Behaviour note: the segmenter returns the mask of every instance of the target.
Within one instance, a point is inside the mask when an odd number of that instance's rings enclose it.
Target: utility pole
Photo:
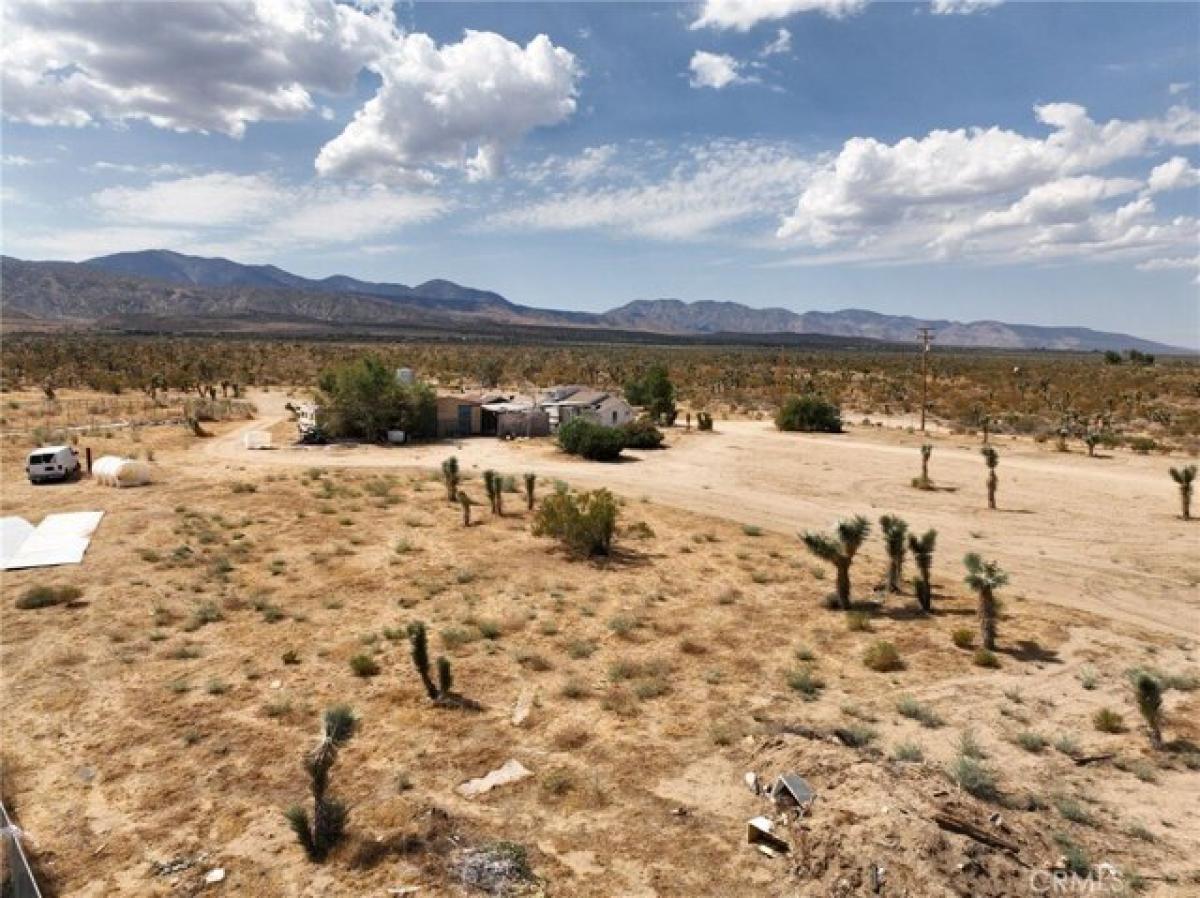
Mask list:
[[[926,418],[928,385],[927,374],[927,359],[931,342],[934,338],[932,329],[928,327],[919,327],[918,332],[918,338],[922,344],[921,361],[922,390],[921,397],[920,429],[923,434],[926,429]]]

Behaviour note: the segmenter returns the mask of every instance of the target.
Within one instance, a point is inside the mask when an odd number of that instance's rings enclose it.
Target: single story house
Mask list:
[[[495,434],[501,438],[530,437],[548,436],[550,432],[548,413],[536,405],[532,399],[524,397],[513,397],[504,401],[485,403],[482,407],[483,413],[495,415],[496,423]]]
[[[549,426],[552,431],[576,417],[583,417],[598,424],[613,427],[622,425],[634,419],[634,410],[625,399],[617,395],[576,385],[551,388],[541,400],[540,407],[547,413]]]
[[[510,399],[500,394],[440,394],[436,397],[437,417],[437,437],[442,438],[453,438],[479,435],[490,436],[497,435],[498,413],[492,406],[506,402]]]

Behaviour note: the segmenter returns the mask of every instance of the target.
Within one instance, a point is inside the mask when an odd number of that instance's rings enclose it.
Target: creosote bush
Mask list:
[[[616,461],[626,444],[626,434],[621,428],[607,427],[581,417],[577,417],[559,427],[557,433],[557,443],[565,452],[595,461]]]
[[[659,449],[663,446],[664,437],[662,433],[650,419],[644,418],[628,422],[620,427],[625,440],[625,448],[644,450]]]
[[[1106,733],[1120,733],[1126,730],[1123,716],[1114,710],[1107,708],[1102,708],[1094,714],[1092,719],[1094,727],[1098,731]]]
[[[562,489],[544,499],[536,514],[533,526],[533,535],[557,538],[571,554],[580,557],[605,556],[611,554],[618,518],[618,507],[614,496],[606,488],[575,494]]]

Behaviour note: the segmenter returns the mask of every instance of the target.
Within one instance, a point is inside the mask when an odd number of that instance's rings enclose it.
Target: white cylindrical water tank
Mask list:
[[[142,485],[150,482],[150,470],[148,465],[135,459],[125,458],[114,456],[103,456],[94,463],[92,473],[95,480],[102,485],[121,487]]]

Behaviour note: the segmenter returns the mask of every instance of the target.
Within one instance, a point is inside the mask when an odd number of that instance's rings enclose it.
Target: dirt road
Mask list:
[[[843,435],[780,434],[767,422],[719,422],[717,433],[677,433],[667,451],[629,453],[629,460],[606,466],[565,457],[544,441],[506,443],[488,438],[415,447],[311,447],[254,452],[242,449],[242,434],[286,420],[283,393],[255,393],[260,419],[213,440],[198,450],[214,470],[300,467],[431,468],[453,453],[467,473],[492,468],[507,473],[536,472],[543,481],[561,479],[580,486],[607,486],[633,502],[645,499],[786,533],[828,526],[844,515],[898,513],[916,529],[937,528],[939,537],[935,574],[944,588],[958,590],[962,555],[973,550],[998,561],[1012,576],[1006,595],[1100,613],[1121,621],[1190,637],[1200,636],[1200,523],[1186,524],[1177,517],[1177,494],[1165,458],[1124,453],[1090,459],[1080,452],[1061,454],[1026,441],[1000,441],[999,511],[987,511],[984,487],[986,469],[973,440],[936,435],[930,474],[940,489],[930,492],[913,489],[909,482],[919,471],[919,435],[860,426]],[[873,573],[880,567],[881,549],[873,539],[858,566]]]

